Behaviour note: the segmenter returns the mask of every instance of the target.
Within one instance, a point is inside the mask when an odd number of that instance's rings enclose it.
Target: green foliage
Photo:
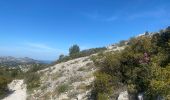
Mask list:
[[[69,48],[69,54],[70,56],[75,55],[75,54],[80,52],[80,49],[78,45],[73,45],[73,46]]]
[[[13,79],[14,78],[22,78],[23,77],[23,73],[20,68],[17,68],[13,69],[15,68],[11,69],[13,68],[4,67],[0,67],[0,76],[2,76]]]
[[[126,45],[126,42],[128,41],[122,40],[118,43],[118,46],[122,46]]]
[[[65,59],[63,58],[66,57],[62,54],[59,56],[59,60]]]
[[[70,87],[68,84],[62,84],[58,86],[57,89],[57,93],[60,94],[66,92],[67,92]]]
[[[30,74],[26,74],[25,82],[27,85],[27,89],[30,90],[31,90],[40,86],[40,75],[37,73],[28,73]]]
[[[137,90],[136,85],[132,84],[128,84],[128,88],[127,86],[128,92],[134,94],[132,93],[137,93]]]
[[[7,87],[7,83],[8,85],[13,79],[18,78],[22,78],[23,76],[23,72],[18,68],[14,69],[7,67],[0,67],[0,99],[4,97],[9,91]]]
[[[99,93],[97,97],[97,100],[109,100],[108,96],[106,95],[108,94],[103,93]]]
[[[70,56],[65,56],[61,59],[59,59],[55,62],[58,63],[65,62],[72,59]]]
[[[85,71],[86,69],[82,67],[77,70],[78,71]]]
[[[129,93],[134,94],[138,94],[136,93],[144,92],[147,96],[146,100],[147,99],[152,100],[159,96],[163,97],[168,100],[170,99],[170,67],[170,30],[166,29],[165,31],[161,31],[160,33],[156,33],[152,36],[148,35],[135,38],[131,38],[129,41],[129,44],[124,50],[117,52],[112,53],[112,52],[102,54],[92,58],[92,59],[97,67],[98,66],[100,70],[95,74],[96,79],[94,83],[94,87],[95,93],[99,96],[100,94],[102,99],[104,93],[111,94],[110,91],[114,91],[115,87],[121,83],[122,84],[126,85]]]
[[[107,49],[104,47],[100,48],[94,48],[80,51],[76,53],[72,53],[71,55],[67,56],[60,55],[58,61],[57,59],[56,63],[65,62],[69,60],[70,60],[81,57],[89,56],[96,53],[101,52]]]
[[[40,73],[36,72],[44,68],[45,66],[46,68],[46,66],[38,64],[36,64],[32,66],[25,74],[25,79],[24,80],[27,85],[28,92],[29,91],[30,91],[34,89],[39,87],[40,85]]]
[[[33,64],[29,69],[27,72],[28,73],[36,72],[43,69],[47,67],[46,65],[40,64]]]
[[[7,84],[12,81],[11,80],[11,79],[6,77],[0,76],[0,99],[4,97],[7,93],[8,91]]]
[[[170,99],[169,97],[170,95],[170,86],[169,88],[170,84],[170,65],[166,66],[168,67],[163,68],[159,66],[156,64],[154,64],[152,68],[151,73],[152,79],[150,81],[150,90],[147,92],[151,93],[152,97],[154,95],[160,95],[164,97],[168,100]]]
[[[21,79],[25,78],[25,81],[27,84],[28,91],[29,90],[33,88],[38,87],[40,83],[39,82],[40,77],[38,73],[35,73],[39,70],[46,67],[46,66],[38,64],[34,64],[29,67],[31,67],[29,71],[25,73],[26,72],[23,72],[20,68],[16,67],[6,67],[8,66],[2,67],[0,65],[0,99],[7,95],[9,92],[8,87],[7,89],[7,84],[9,84],[12,80],[17,79]]]
[[[95,73],[96,79],[94,83],[95,83],[94,86],[96,91],[98,91],[100,93],[110,93],[112,85],[112,81],[111,83],[112,79],[113,78],[109,75],[105,73],[97,72],[99,73]]]

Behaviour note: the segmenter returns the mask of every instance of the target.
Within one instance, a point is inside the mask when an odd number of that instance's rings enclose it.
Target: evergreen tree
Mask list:
[[[76,54],[80,52],[80,49],[78,45],[74,45],[70,47],[69,50],[69,55],[71,56]]]

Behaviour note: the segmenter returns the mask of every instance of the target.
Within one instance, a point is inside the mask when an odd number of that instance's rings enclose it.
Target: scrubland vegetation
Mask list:
[[[20,69],[22,68],[18,68],[12,67],[14,68],[8,67],[0,67],[0,98],[2,98],[7,95],[10,91],[9,91],[7,86],[12,80],[19,79],[25,79],[25,83],[27,84],[27,89],[30,90],[39,86],[40,85],[39,78],[40,80],[40,76],[37,72],[37,71],[46,67],[46,65],[36,64],[32,64],[27,72],[25,72],[22,70]]]
[[[36,64],[34,65],[25,73],[25,77],[24,78],[25,82],[27,85],[27,90],[30,91],[40,86],[41,85],[40,80],[40,73],[36,72],[42,69],[48,67],[46,65]]]
[[[80,51],[80,49],[78,45],[73,45],[73,46],[69,48],[69,55],[68,56],[62,55],[60,55],[58,61],[57,59],[56,63],[65,62],[69,60],[71,60],[77,58],[88,56],[89,56],[96,53],[101,52],[107,49],[104,47],[98,48],[94,48]]]
[[[137,98],[137,94],[142,93],[144,94],[144,100],[156,100],[157,97],[161,97],[167,100],[169,100],[170,98],[170,30],[168,27],[167,29],[151,35],[146,36],[142,36],[135,38],[130,39],[128,44],[129,44],[124,50],[115,52],[102,53],[96,57],[92,57],[93,60],[95,64],[99,69],[95,74],[96,80],[95,79],[93,90],[94,90],[95,98],[98,100],[106,100],[110,98],[112,98],[112,96],[117,89],[123,84],[127,88],[128,92],[130,95],[130,100],[133,99],[132,100]]]
[[[0,99],[4,97],[9,91],[7,87],[8,82],[9,83],[14,79],[18,78],[22,78],[23,77],[22,72],[19,68],[13,69],[12,68],[0,67]]]

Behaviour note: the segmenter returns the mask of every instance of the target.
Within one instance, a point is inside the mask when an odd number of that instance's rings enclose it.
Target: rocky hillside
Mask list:
[[[28,97],[29,100],[47,100],[51,99],[56,100],[77,100],[75,99],[82,100],[88,100],[86,99],[90,97],[91,87],[90,89],[91,84],[94,80],[94,78],[93,74],[96,69],[93,63],[90,59],[90,56],[86,57],[84,57],[72,60],[58,64],[55,65],[45,69],[38,72],[41,76],[41,86],[30,93]]]
[[[62,62],[37,72],[40,76],[40,86],[29,91],[28,92],[28,100],[72,100],[87,100],[91,99],[93,100],[92,91],[93,83],[95,79],[94,74],[98,68],[96,68],[93,61],[92,62],[93,57],[97,55],[97,53],[89,56],[77,58],[64,62]],[[113,51],[117,51],[121,50],[125,47],[124,46],[122,47],[118,47],[111,49],[106,50],[104,51],[105,53]]]

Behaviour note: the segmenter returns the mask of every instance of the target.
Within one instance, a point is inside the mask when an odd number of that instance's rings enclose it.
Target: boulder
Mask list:
[[[122,92],[119,94],[119,95],[117,100],[129,100],[128,92],[126,91]]]

